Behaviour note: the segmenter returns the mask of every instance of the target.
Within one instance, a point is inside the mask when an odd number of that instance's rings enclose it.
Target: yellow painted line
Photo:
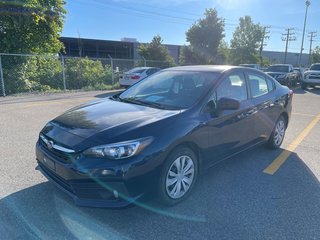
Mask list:
[[[302,113],[293,112],[292,115],[305,116],[310,117],[314,117],[317,115],[312,114],[308,114]]]
[[[273,175],[285,162],[291,154],[300,144],[308,135],[320,120],[320,114],[316,115],[313,119],[303,131],[295,138],[293,142],[291,142],[285,150],[266,168],[263,172],[267,174]]]

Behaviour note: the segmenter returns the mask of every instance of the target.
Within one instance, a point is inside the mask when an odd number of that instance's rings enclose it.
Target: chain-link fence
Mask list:
[[[114,89],[119,87],[119,78],[125,72],[135,67],[141,67],[145,66],[165,68],[170,66],[167,62],[142,59],[138,60],[130,59],[94,58],[65,57],[57,55],[36,55],[14,54],[0,54],[0,95],[4,96],[14,94],[30,92],[49,92],[73,90],[105,90]]]

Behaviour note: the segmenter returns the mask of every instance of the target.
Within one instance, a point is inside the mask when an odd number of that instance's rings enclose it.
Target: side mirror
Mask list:
[[[240,108],[240,102],[238,100],[229,98],[221,98],[218,102],[218,106],[217,106],[219,110],[236,110]]]
[[[210,100],[207,104],[206,106],[206,110],[209,114],[210,113],[211,116],[214,117],[218,116],[217,107],[216,102],[214,100]]]

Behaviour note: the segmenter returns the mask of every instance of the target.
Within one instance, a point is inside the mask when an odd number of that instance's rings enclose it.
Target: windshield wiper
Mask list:
[[[160,109],[165,109],[167,108],[163,105],[162,104],[153,102],[145,101],[132,97],[130,98],[119,98],[121,102],[122,101],[124,102],[131,103],[145,106],[154,107]]]
[[[121,98],[119,96],[115,95],[108,98],[115,101],[121,101]]]

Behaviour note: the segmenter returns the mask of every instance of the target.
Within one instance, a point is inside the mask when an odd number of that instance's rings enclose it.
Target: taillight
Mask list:
[[[294,94],[293,90],[289,90],[289,97],[292,98],[293,96],[293,92]]]
[[[131,75],[131,79],[136,80],[140,79],[140,76],[136,75],[132,76]]]

